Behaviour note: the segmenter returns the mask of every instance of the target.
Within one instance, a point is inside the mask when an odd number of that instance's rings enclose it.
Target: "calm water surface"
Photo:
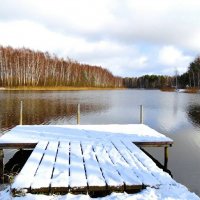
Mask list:
[[[167,92],[162,92],[155,90],[118,90],[106,91],[74,91],[44,92],[36,91],[32,92],[14,91],[9,92],[5,91],[0,91],[0,134],[6,133],[6,131],[19,123],[19,110],[21,99],[24,103],[24,124],[76,124],[76,114],[77,104],[81,103],[81,124],[105,124],[116,123],[120,124],[139,123],[139,104],[144,105],[144,123],[164,134],[170,137],[174,140],[174,145],[169,151],[169,167],[175,179],[186,186],[192,191],[200,196],[200,94],[191,94]],[[147,150],[157,159],[163,163],[163,148],[148,148]]]

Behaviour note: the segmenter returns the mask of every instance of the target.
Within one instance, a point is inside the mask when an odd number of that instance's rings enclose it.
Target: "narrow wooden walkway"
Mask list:
[[[49,142],[42,141],[37,144],[28,160],[12,185],[12,190],[14,194],[19,193],[25,189],[29,192],[34,193],[82,193],[122,191],[137,191],[147,186],[157,186],[162,184],[158,176],[154,173],[152,173],[151,166],[152,161],[135,145],[130,141],[115,140],[104,143],[97,141],[92,142],[89,143],[81,141]]]

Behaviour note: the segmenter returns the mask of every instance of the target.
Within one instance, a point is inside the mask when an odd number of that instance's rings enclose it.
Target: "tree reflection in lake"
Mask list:
[[[80,111],[81,109],[81,116],[87,115],[90,113],[99,113],[108,109],[109,105],[104,103],[99,102],[97,103],[84,101],[80,102],[80,99],[75,98],[72,93],[70,101],[64,94],[58,92],[57,94],[53,93],[54,92],[44,94],[44,92],[38,92],[14,93],[4,92],[4,98],[2,94],[0,97],[0,111],[1,125],[0,129],[2,133],[3,132],[19,124],[20,108],[20,101],[23,100],[23,124],[27,125],[46,124],[76,124],[77,110],[77,104],[81,104]]]
[[[200,105],[189,105],[187,109],[187,113],[189,117],[193,124],[199,127],[200,127]]]

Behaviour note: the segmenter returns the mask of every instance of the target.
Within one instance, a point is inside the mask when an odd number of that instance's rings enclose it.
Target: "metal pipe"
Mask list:
[[[20,125],[24,124],[23,123],[23,102],[21,100],[20,105]]]
[[[80,104],[78,104],[77,109],[77,124],[80,124]]]
[[[140,124],[143,124],[143,105],[140,105]]]

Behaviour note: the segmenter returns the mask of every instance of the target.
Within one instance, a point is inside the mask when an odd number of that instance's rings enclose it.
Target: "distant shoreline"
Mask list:
[[[200,91],[200,89],[198,88],[193,88],[179,89],[176,90],[175,88],[161,88],[163,89],[159,89],[163,92],[174,92],[185,93],[189,93],[193,94],[194,93],[199,93]]]
[[[117,88],[111,87],[82,87],[64,86],[39,86],[35,87],[29,86],[19,86],[17,87],[0,87],[0,91],[79,91],[103,90],[125,90],[129,89],[146,90],[159,90],[163,92],[171,92],[188,93],[200,93],[200,91],[198,88],[194,88],[180,89],[177,90],[173,88],[164,88],[160,89],[156,88],[129,88],[121,87]]]
[[[81,87],[65,86],[58,86],[53,87],[49,86],[50,87],[46,86],[42,87],[43,86],[39,87],[27,87],[20,86],[18,87],[0,87],[0,91],[21,91],[19,90],[24,91],[77,91],[94,90],[115,90],[128,89],[126,88],[114,88],[110,87],[106,88],[105,86],[105,88],[101,87]]]

